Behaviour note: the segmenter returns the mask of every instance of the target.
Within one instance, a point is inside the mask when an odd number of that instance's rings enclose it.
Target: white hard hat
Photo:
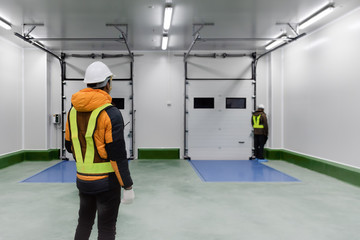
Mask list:
[[[264,109],[264,105],[263,104],[259,104],[258,107],[258,109]]]
[[[88,84],[92,84],[97,83],[104,82],[108,77],[113,76],[113,75],[109,68],[103,63],[99,61],[96,61],[88,66],[85,73],[84,83]]]

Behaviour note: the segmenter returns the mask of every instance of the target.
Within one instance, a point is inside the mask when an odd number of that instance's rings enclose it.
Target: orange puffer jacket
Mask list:
[[[111,106],[104,109],[99,115],[93,137],[96,148],[94,162],[111,162],[115,173],[105,173],[101,175],[88,175],[77,173],[77,185],[80,191],[87,193],[94,193],[108,190],[109,186],[113,188],[113,178],[117,179],[118,184],[126,188],[133,184],[129,171],[123,131],[124,125],[122,116],[119,110],[115,106]],[[82,153],[84,159],[86,148],[85,135],[89,119],[92,111],[105,104],[111,103],[112,99],[108,93],[99,89],[86,88],[74,94],[71,100],[73,106],[77,111],[77,118],[78,132]],[[66,123],[65,140],[65,144],[67,151],[74,154],[71,138],[71,133],[68,120]]]
[[[74,108],[80,113],[78,116],[78,127],[81,131],[86,130],[88,120],[92,111],[99,107],[111,102],[112,100],[111,96],[104,91],[97,89],[86,88],[78,92],[73,95],[71,101]],[[98,123],[94,133],[94,138],[95,144],[97,148],[98,153],[102,159],[107,159],[107,153],[105,149],[105,143],[109,143],[113,141],[111,132],[111,128],[106,129],[106,126],[111,126],[110,119],[108,115],[104,111],[100,113],[98,119]],[[67,120],[66,128],[66,132],[65,139],[71,141],[68,121]],[[80,139],[82,148],[84,155],[85,149],[85,142]],[[99,162],[99,158],[95,156],[95,162]]]

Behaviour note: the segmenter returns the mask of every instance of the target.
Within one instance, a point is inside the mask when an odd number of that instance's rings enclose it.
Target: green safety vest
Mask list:
[[[112,104],[106,104],[93,110],[90,116],[85,136],[86,146],[85,159],[83,159],[78,133],[77,118],[77,112],[74,107],[70,110],[69,121],[70,119],[70,124],[71,138],[76,158],[76,162],[77,172],[85,174],[100,174],[105,173],[114,172],[113,168],[110,162],[94,163],[95,150],[95,146],[93,138],[93,132],[94,134],[97,118],[102,110],[111,105]]]
[[[257,115],[259,116],[253,116],[253,128],[264,128],[264,125],[260,124],[260,121],[261,115]]]

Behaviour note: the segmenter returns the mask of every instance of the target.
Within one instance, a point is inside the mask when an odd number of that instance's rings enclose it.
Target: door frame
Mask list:
[[[66,157],[65,140],[65,130],[66,118],[65,118],[67,110],[65,108],[65,102],[66,98],[65,93],[65,86],[67,81],[83,81],[83,78],[68,78],[66,73],[67,69],[66,66],[67,64],[65,60],[67,58],[73,57],[74,58],[90,58],[94,59],[98,56],[102,58],[120,58],[127,57],[131,58],[130,56],[121,54],[92,54],[68,54],[62,53],[61,56],[63,60],[61,65],[62,75],[61,73],[62,82],[62,86],[61,90],[62,94],[62,107],[63,111],[62,114],[65,121],[61,121],[63,137],[62,142],[61,159],[68,160]],[[131,124],[130,135],[131,139],[130,143],[131,143],[129,150],[130,156],[127,158],[131,160],[134,159],[135,134],[135,127],[134,104],[134,100],[133,67],[133,61],[129,61],[129,76],[121,78],[113,78],[112,81],[128,81],[131,86],[131,95],[130,93],[131,107],[130,111],[131,119]]]
[[[189,77],[188,65],[188,61],[189,57],[198,57],[202,58],[206,57],[209,58],[213,58],[217,56],[217,54],[208,54],[200,55],[198,54],[190,55],[186,57],[184,55],[184,72],[185,70],[184,77],[185,75],[184,84],[184,153],[183,155],[185,160],[191,160],[191,156],[188,155],[188,149],[189,151],[188,142],[188,113],[189,115],[188,108],[188,100],[189,98],[187,90],[187,86],[190,81],[197,80],[222,80],[224,81],[229,80],[248,81],[252,81],[253,87],[253,111],[257,110],[256,109],[256,74],[257,60],[257,56],[256,52],[249,54],[245,54],[233,56],[230,54],[225,54],[227,53],[222,54],[223,58],[227,56],[236,57],[252,57],[251,66],[251,78],[236,78],[238,77],[230,78],[198,78],[200,77],[195,78]],[[252,147],[252,153],[254,150]]]

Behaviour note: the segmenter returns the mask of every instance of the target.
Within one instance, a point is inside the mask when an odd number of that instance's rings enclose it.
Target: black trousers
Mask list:
[[[98,240],[114,240],[116,233],[116,223],[120,204],[120,200],[121,188],[115,188],[112,190],[93,195],[86,194],[79,192],[80,200],[80,206],[79,213],[78,224],[75,235],[75,240],[88,240],[90,236],[92,228],[95,218],[97,211],[98,217]]]
[[[264,145],[265,145],[268,138],[267,136],[263,135],[254,135],[254,154],[257,159],[264,159]]]

